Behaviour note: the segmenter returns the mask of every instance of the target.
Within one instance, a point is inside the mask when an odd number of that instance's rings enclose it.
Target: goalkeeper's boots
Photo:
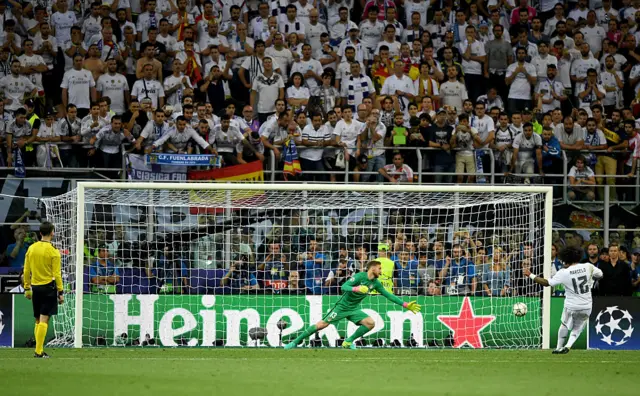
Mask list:
[[[42,354],[38,354],[34,353],[34,358],[49,358],[49,355],[47,353],[43,352]]]
[[[351,342],[344,341],[342,344],[342,348],[345,349],[357,350],[355,343]]]
[[[293,349],[297,347],[297,344],[295,342],[291,342],[287,344],[284,347],[285,350],[288,350]]]

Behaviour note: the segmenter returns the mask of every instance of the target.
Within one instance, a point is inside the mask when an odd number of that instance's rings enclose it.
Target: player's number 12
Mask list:
[[[580,284],[577,283],[575,278],[572,279],[573,288],[577,294],[585,294],[589,292],[588,285],[587,287],[588,278],[585,276],[581,276],[577,278],[580,282]]]

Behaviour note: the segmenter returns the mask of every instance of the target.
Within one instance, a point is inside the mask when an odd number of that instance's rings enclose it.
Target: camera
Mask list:
[[[36,220],[40,218],[41,217],[39,213],[35,210],[32,210],[29,212],[28,219],[32,220]]]
[[[245,255],[241,255],[234,259],[234,264],[237,270],[248,270],[249,268],[249,257]]]

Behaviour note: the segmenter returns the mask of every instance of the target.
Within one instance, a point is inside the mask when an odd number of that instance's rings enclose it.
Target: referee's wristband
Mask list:
[[[530,274],[529,277],[532,281],[533,280],[538,277],[536,276],[538,275],[532,274]]]

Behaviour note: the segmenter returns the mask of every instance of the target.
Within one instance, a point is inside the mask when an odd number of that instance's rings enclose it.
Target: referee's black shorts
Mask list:
[[[46,285],[32,285],[32,299],[34,318],[39,319],[41,315],[52,316],[57,314],[58,310],[58,294],[55,281],[53,281]]]

